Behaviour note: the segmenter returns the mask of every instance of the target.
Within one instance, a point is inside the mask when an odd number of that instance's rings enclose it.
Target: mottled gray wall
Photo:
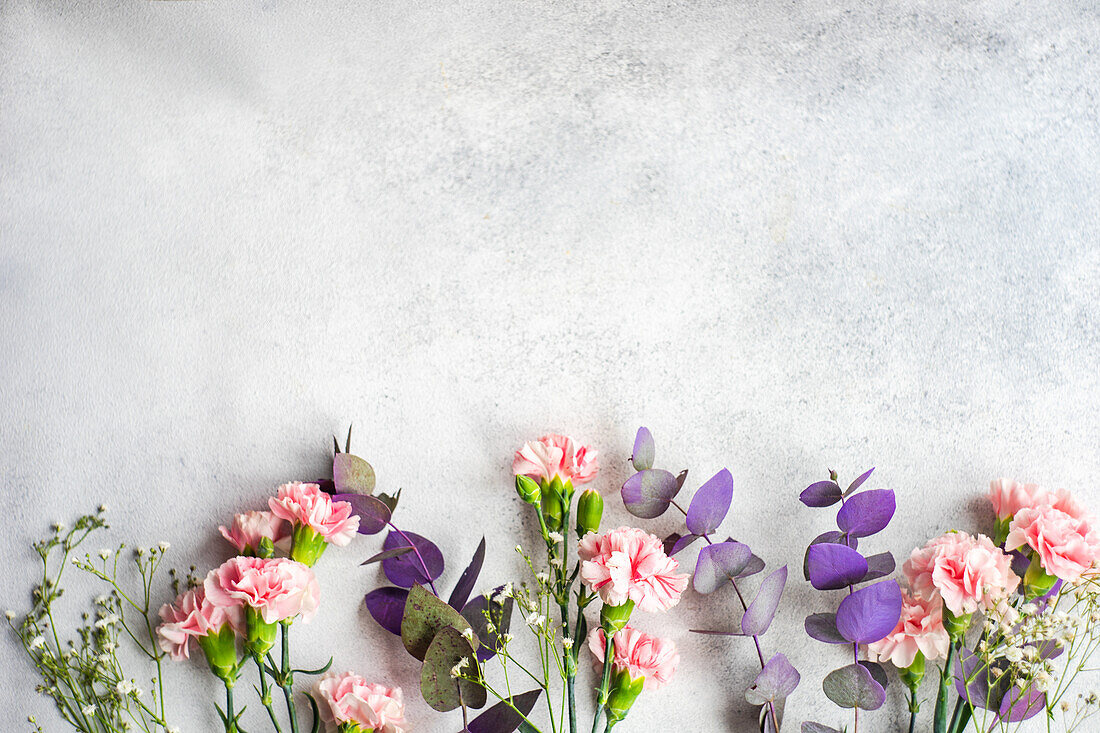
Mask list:
[[[900,553],[949,526],[984,528],[991,517],[979,497],[990,478],[1004,474],[1075,489],[1098,507],[1100,168],[1100,15],[1094,2],[345,2],[6,2],[0,8],[0,432],[8,605],[23,608],[34,559],[26,544],[52,521],[108,500],[119,537],[171,541],[177,562],[209,566],[225,555],[213,527],[284,480],[323,472],[327,437],[355,420],[358,449],[373,461],[386,488],[404,487],[404,523],[439,540],[456,571],[484,531],[489,537],[488,579],[516,574],[515,537],[532,538],[510,489],[508,458],[520,441],[550,429],[572,433],[603,451],[600,486],[613,498],[638,424],[654,429],[660,461],[703,478],[727,465],[737,478],[736,510],[723,526],[773,563],[799,563],[804,543],[830,522],[796,503],[797,491],[833,466],[848,476],[876,464],[876,484],[899,492],[898,521],[876,544]],[[683,667],[675,685],[638,702],[633,729],[749,730],[752,722],[740,692],[755,672],[745,643],[688,635],[686,628],[731,623],[732,598],[689,596],[668,619],[644,619],[682,645]],[[298,638],[334,650],[337,665],[411,687],[415,667],[361,611],[359,596],[379,578],[356,564],[379,544],[373,537],[323,561],[324,610]],[[804,673],[789,719],[844,719],[821,699],[819,679],[842,655],[802,639],[801,617],[827,603],[797,577],[765,647],[785,651]],[[214,730],[212,679],[180,668],[170,707],[185,731]],[[15,731],[27,712],[45,712],[7,638],[0,647],[8,676],[0,728]],[[460,726],[413,703],[409,714],[420,732],[449,733]],[[894,727],[883,711],[863,718],[868,731]],[[627,521],[620,505],[609,500],[611,521]]]

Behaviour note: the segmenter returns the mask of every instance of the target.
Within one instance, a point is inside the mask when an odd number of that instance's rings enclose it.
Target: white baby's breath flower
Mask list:
[[[107,560],[110,557],[111,551],[105,548],[99,550],[99,555],[103,560]]]
[[[1018,647],[1010,647],[1005,652],[1004,656],[1010,663],[1017,664],[1023,660],[1024,654],[1023,650]]]
[[[562,644],[563,648],[567,650],[572,649],[573,645],[573,639],[565,636],[562,640]]]
[[[514,638],[513,634],[508,633],[501,635],[501,641],[505,644],[510,643]]]
[[[10,609],[5,611],[5,615],[6,619],[10,621],[14,619],[16,617],[16,613],[12,610],[11,611]]]
[[[549,581],[549,575],[544,572],[540,572],[535,575],[537,581],[544,584]]]
[[[474,632],[472,628],[467,628],[462,631],[462,635],[468,642],[473,642],[475,636]]]
[[[560,543],[564,540],[563,535],[558,532],[550,532],[548,535],[549,540],[555,544]]]
[[[158,544],[159,549],[162,553],[167,551],[170,547],[170,543],[163,541]]]
[[[81,708],[81,711],[84,716],[90,717],[94,715],[96,711],[96,706],[92,703]]]
[[[40,635],[34,637],[31,641],[29,645],[30,649],[34,650],[43,647],[45,643],[45,638]]]

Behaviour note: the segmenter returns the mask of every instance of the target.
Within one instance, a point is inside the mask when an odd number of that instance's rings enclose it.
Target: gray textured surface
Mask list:
[[[1001,473],[1072,488],[1099,506],[1100,250],[1099,15],[1093,2],[415,3],[78,3],[6,1],[0,9],[0,427],[7,595],[30,584],[30,540],[49,523],[107,499],[120,537],[171,540],[177,561],[210,565],[224,554],[213,527],[232,512],[259,504],[270,486],[323,470],[327,436],[356,420],[359,450],[373,461],[385,487],[405,487],[404,522],[437,539],[458,566],[485,530],[490,540],[489,578],[515,573],[514,538],[521,525],[506,473],[512,449],[548,428],[572,433],[602,450],[608,494],[622,481],[634,427],[645,422],[657,435],[659,460],[702,478],[727,465],[738,479],[737,510],[724,527],[774,562],[798,563],[804,542],[828,526],[829,515],[800,509],[796,492],[832,465],[848,475],[877,464],[876,483],[899,491],[899,520],[880,543],[900,553],[953,524],[973,528],[990,519],[977,496]],[[707,606],[691,595],[660,628],[682,644],[683,666],[675,685],[638,703],[632,728],[748,731],[751,725],[740,691],[754,673],[746,645],[691,636],[686,628],[727,622],[731,598]],[[356,565],[377,543],[369,539],[323,562],[324,610],[301,638],[335,649],[336,664],[411,687],[413,666],[359,609],[358,597],[378,579]],[[766,648],[784,650],[804,673],[788,719],[843,720],[820,699],[819,679],[840,658],[801,639],[801,618],[824,601],[795,581]],[[187,732],[214,729],[211,680],[181,668],[171,710]],[[0,661],[8,673],[0,729],[17,731],[26,712],[43,712],[5,638]],[[460,726],[415,704],[409,711],[418,731],[449,733]],[[892,729],[887,713],[865,717],[867,730]]]

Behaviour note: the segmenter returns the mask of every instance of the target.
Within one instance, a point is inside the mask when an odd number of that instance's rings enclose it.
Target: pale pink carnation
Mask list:
[[[512,466],[514,475],[526,475],[535,479],[543,479],[549,482],[556,476],[575,485],[586,483],[592,480],[598,472],[597,452],[585,446],[576,445],[572,439],[566,436],[551,434],[525,444],[515,455]]]
[[[301,615],[303,621],[308,622],[316,613],[319,602],[319,585],[313,572],[303,564],[286,558],[234,557],[208,575],[204,582],[207,597],[215,604],[225,607],[244,605],[257,610],[264,622],[268,624]]]
[[[648,635],[629,626],[625,627],[613,635],[613,668],[621,672],[626,672],[633,679],[644,677],[643,690],[657,690],[672,680],[680,659],[675,645],[672,641]],[[604,661],[606,640],[605,632],[599,628],[594,628],[588,636],[589,648],[598,664],[602,665]]]
[[[961,532],[949,532],[930,541],[922,548],[914,549],[903,568],[914,592],[929,600],[939,595],[948,609],[957,616],[993,608],[1002,599],[1014,592],[1021,580],[1011,571],[1011,557],[994,545],[988,537],[979,534],[977,538]]]
[[[642,611],[651,612],[668,610],[677,603],[688,581],[688,575],[677,572],[679,566],[676,560],[667,556],[660,538],[635,528],[623,527],[600,534],[588,533],[579,543],[578,553],[581,560],[580,579],[607,604],[614,606],[621,605],[630,600]]]
[[[1068,582],[1075,582],[1092,567],[1100,556],[1100,536],[1092,529],[1089,519],[1077,517],[1051,504],[1035,508],[1024,509],[1017,513],[1010,525],[1005,548],[1012,550],[1026,546],[1034,550],[1046,572]]]
[[[157,627],[158,645],[176,661],[189,659],[189,643],[192,638],[204,637],[212,633],[218,633],[226,624],[230,624],[236,633],[244,635],[244,621],[243,612],[240,606],[223,607],[214,604],[207,597],[203,587],[199,586],[180,595],[173,604],[164,604],[159,610],[159,615],[163,622]]]
[[[1033,507],[1045,501],[1048,492],[1035,484],[1024,484],[1005,478],[1001,478],[991,481],[988,497],[999,520],[1010,517],[1023,508]]]
[[[249,511],[244,513],[235,515],[230,527],[220,526],[219,530],[223,537],[235,547],[238,552],[256,552],[263,538],[269,538],[275,546],[285,545],[291,536],[291,527],[288,522],[268,511]]]
[[[884,638],[867,646],[868,654],[872,661],[889,662],[899,669],[904,669],[913,664],[918,651],[922,653],[927,661],[932,661],[946,656],[950,641],[948,633],[944,627],[942,617],[942,603],[937,599],[930,600],[914,596],[907,592],[903,592],[903,607],[897,626]]]
[[[1076,500],[1068,490],[1064,489],[1057,489],[1048,493],[1046,499],[1046,503],[1076,519],[1087,521],[1090,525],[1095,524],[1095,517],[1084,506]]]
[[[329,723],[348,723],[357,724],[365,731],[376,733],[403,733],[406,724],[402,690],[398,687],[390,688],[374,683],[369,683],[362,677],[351,672],[341,674],[329,673],[319,680],[315,689],[320,702],[319,708],[322,719]]]
[[[356,535],[360,521],[349,502],[335,501],[315,483],[292,482],[279,487],[277,496],[269,499],[269,506],[274,515],[297,525],[304,525],[310,527],[328,542],[337,546],[346,546]]]

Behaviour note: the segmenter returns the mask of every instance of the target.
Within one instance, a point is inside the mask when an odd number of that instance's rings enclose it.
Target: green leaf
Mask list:
[[[485,688],[480,684],[462,679],[456,679],[451,676],[451,670],[465,659],[467,665],[463,670],[463,674],[481,678],[473,646],[459,631],[451,627],[444,627],[433,639],[424,657],[424,665],[421,672],[421,693],[428,705],[437,711],[446,712],[457,708],[464,703],[469,707],[476,709],[484,706],[487,698]]]
[[[373,492],[375,485],[375,472],[369,463],[360,457],[347,453],[338,453],[333,460],[333,477],[336,493],[355,493],[368,495]]]
[[[419,660],[424,660],[426,652],[437,634],[443,629],[449,627],[461,632],[471,628],[470,624],[455,610],[445,602],[435,596],[418,583],[411,588],[407,599],[401,626],[402,641],[407,651]]]
[[[885,702],[885,692],[881,685],[875,680],[868,669],[860,664],[851,664],[829,673],[823,681],[822,687],[827,697],[840,707],[847,708],[860,708],[866,710],[876,710]]]
[[[401,494],[401,489],[398,489],[396,493],[392,495],[381,493],[377,495],[378,499],[389,508],[391,515],[395,510]]]

